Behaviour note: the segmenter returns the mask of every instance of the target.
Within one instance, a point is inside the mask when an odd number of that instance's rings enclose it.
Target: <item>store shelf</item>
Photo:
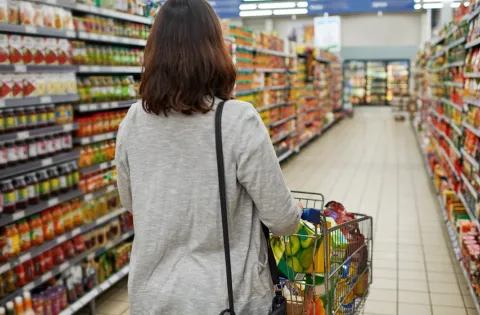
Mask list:
[[[429,59],[434,60],[439,58],[443,56],[444,54],[445,56],[446,50],[447,49],[443,49],[443,50],[436,54],[432,55]]]
[[[463,148],[461,148],[461,152],[463,157],[470,163],[475,170],[480,171],[480,165],[478,161],[473,157]]]
[[[468,72],[470,73],[465,73],[464,76],[466,78],[480,78],[480,72]]]
[[[441,136],[448,142],[451,149],[456,153],[458,157],[461,157],[461,153],[459,149],[458,149],[450,138],[442,131],[438,129],[432,124],[431,123],[431,127]]]
[[[476,199],[474,200],[478,200],[478,195],[475,189],[471,184],[470,182],[464,174],[462,172],[461,177],[461,178],[466,187],[469,191],[471,195]]]
[[[77,227],[68,232],[56,237],[52,241],[47,241],[43,244],[39,246],[33,247],[29,250],[20,254],[18,257],[11,259],[7,262],[1,265],[0,266],[0,275],[18,265],[23,263],[41,254],[46,251],[51,249],[79,235],[87,232],[100,226],[117,217],[121,214],[127,210],[122,208],[111,212],[95,220],[90,223]],[[3,304],[0,300],[0,304]],[[47,278],[48,280],[51,276]]]
[[[61,194],[57,197],[53,197],[45,201],[41,201],[37,204],[29,207],[25,210],[17,210],[14,214],[9,214],[3,213],[0,219],[0,226],[4,226],[21,219],[25,218],[62,203],[81,196],[83,193],[78,189],[76,189],[64,194]]]
[[[475,17],[479,15],[480,11],[480,6],[478,7],[472,12],[466,15],[466,20],[469,21],[470,21],[475,18]],[[480,314],[480,310],[479,308],[479,312]]]
[[[255,51],[255,47],[251,46],[244,45],[240,44],[236,44],[236,49],[240,49],[250,51]]]
[[[256,67],[255,72],[260,73],[283,73],[287,72],[287,69],[283,69],[265,68],[257,68]]]
[[[462,82],[445,82],[444,85],[450,87],[462,88],[464,87],[464,83]]]
[[[459,201],[460,200],[464,207],[472,222],[479,231],[480,231],[480,224],[478,220],[474,215],[468,204],[465,199],[462,193],[461,192],[457,192]]]
[[[431,39],[430,44],[431,42],[431,46],[434,46],[442,42],[442,41],[446,39],[446,35],[445,34],[440,36],[439,36],[435,38]]]
[[[98,171],[107,169],[112,167],[115,166],[115,161],[113,160],[111,161],[105,162],[94,165],[84,168],[79,169],[80,174],[82,175],[89,174],[93,172],[97,172]]]
[[[64,310],[58,314],[61,315],[70,315],[74,314],[94,299],[99,295],[111,287],[116,283],[128,275],[129,271],[129,266],[127,265],[121,269],[116,273],[112,275],[104,282],[95,288]]]
[[[288,139],[293,136],[296,136],[296,130],[289,132],[288,133],[281,136],[276,139],[272,140],[272,144],[277,144],[283,141]]]
[[[450,63],[445,64],[444,67],[446,69],[453,67],[460,67],[464,66],[465,62],[462,60],[463,61],[458,61]],[[463,87],[463,84],[462,85]]]
[[[265,106],[258,108],[257,109],[258,112],[260,112],[268,110],[279,107],[284,106],[295,103],[293,102],[279,102],[281,103],[277,103]]]
[[[71,30],[60,30],[53,28],[32,26],[18,25],[14,24],[0,23],[0,32],[5,33],[11,33],[29,35],[35,35],[51,37],[72,38],[76,37],[75,31]]]
[[[464,98],[463,101],[465,103],[479,107],[480,107],[480,100],[473,99],[469,98]]]
[[[13,132],[4,134],[0,134],[0,143],[12,141],[23,140],[33,137],[40,137],[44,136],[58,133],[67,132],[78,129],[78,124],[74,123],[69,123],[71,124],[58,125],[35,129],[23,131]]]
[[[73,102],[78,100],[78,94],[66,94],[64,95],[53,95],[41,96],[31,97],[16,99],[0,99],[0,108],[5,107],[16,107],[21,106],[38,105],[45,104],[60,103],[64,103]]]
[[[111,35],[107,35],[99,34],[84,32],[78,32],[78,38],[81,39],[85,40],[111,43],[129,45],[142,46],[146,46],[146,40],[133,38],[113,36]]]
[[[140,99],[136,99],[134,100],[112,101],[113,102],[91,103],[86,103],[82,104],[74,105],[75,110],[81,113],[91,112],[103,110],[107,110],[124,108],[128,108],[133,104],[139,101],[141,101]]]
[[[315,58],[316,61],[321,63],[330,64],[331,62],[330,60],[322,58]]]
[[[77,3],[73,2],[69,0],[35,0],[35,2],[47,4],[70,9],[77,11],[84,12],[90,14],[94,14],[132,22],[150,25],[153,24],[153,19],[151,18],[126,13],[109,9],[101,8],[96,6]]]
[[[237,72],[248,73],[254,72],[255,70],[254,68],[244,67],[237,67]]]
[[[465,48],[466,49],[468,49],[476,46],[480,44],[480,37],[478,38],[477,38],[471,41],[466,43]]]
[[[296,118],[298,116],[296,115],[292,115],[288,117],[277,121],[271,122],[266,125],[269,127],[276,127],[285,123]]]
[[[255,51],[258,53],[265,54],[282,57],[286,57],[289,55],[284,52],[259,48],[255,48]]]
[[[445,98],[441,98],[441,102],[445,103],[446,104],[456,108],[458,110],[462,112],[463,112],[463,108],[462,106],[455,103]]]
[[[442,68],[434,69],[427,69],[428,72],[432,73],[436,73],[441,72],[445,70],[443,66]]]
[[[296,152],[294,151],[296,150],[289,150],[289,151],[283,154],[278,157],[279,163],[281,163],[287,159]]]
[[[473,288],[471,278],[468,273],[462,261],[459,261],[460,266],[462,270],[462,272],[467,282],[468,287],[474,303],[478,314],[480,314],[480,304],[477,294]]]
[[[87,66],[83,65],[78,67],[78,73],[120,73],[124,74],[127,73],[132,74],[141,73],[142,71],[142,67],[138,66]]]
[[[45,72],[75,72],[78,67],[71,65],[28,65],[19,64],[15,65],[0,65],[0,72],[5,73],[15,72],[16,73],[22,73]]]
[[[480,129],[475,127],[468,123],[464,121],[463,122],[463,126],[474,134],[478,137],[480,137]]]
[[[116,131],[114,132],[110,132],[96,135],[87,137],[75,138],[74,139],[74,144],[85,145],[107,140],[114,139],[116,138],[117,133]]]
[[[461,37],[463,38],[460,38],[447,45],[446,48],[448,50],[452,49],[460,45],[466,41],[466,37]]]
[[[71,150],[71,151],[64,153],[57,154],[53,156],[45,158],[24,163],[20,163],[14,166],[10,166],[0,171],[0,180],[7,178],[12,177],[30,172],[54,165],[78,159],[80,153],[76,150]]]
[[[434,187],[436,191],[439,205],[441,209],[442,214],[449,237],[457,260],[460,260],[461,256],[461,251],[459,245],[457,236],[454,228],[451,222],[451,221],[448,220],[446,208],[442,199],[439,193],[436,189],[436,187]]]

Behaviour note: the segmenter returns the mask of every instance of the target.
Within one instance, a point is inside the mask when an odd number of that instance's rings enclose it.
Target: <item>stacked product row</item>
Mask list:
[[[454,24],[447,25],[423,52],[419,52],[417,59],[415,82],[420,110],[419,129],[423,129],[422,138],[428,139],[429,145],[422,147],[426,160],[427,168],[434,181],[442,208],[442,213],[447,225],[457,259],[460,261],[478,312],[480,312],[480,280],[478,276],[480,269],[479,255],[480,251],[479,231],[480,203],[478,194],[480,187],[480,107],[478,85],[480,74],[478,63],[480,39],[478,36],[480,4],[478,1],[474,3],[470,2],[470,11],[466,12],[464,8],[458,9]]]

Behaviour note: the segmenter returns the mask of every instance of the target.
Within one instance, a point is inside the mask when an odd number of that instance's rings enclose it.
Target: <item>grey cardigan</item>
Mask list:
[[[134,214],[135,236],[131,258],[128,288],[131,315],[158,314],[172,315],[189,314],[216,315],[228,306],[225,267],[214,135],[214,112],[190,116],[174,113],[166,117],[147,114],[142,108],[141,103],[135,103],[129,110],[120,127],[117,137],[116,162],[118,174],[118,186],[123,206]],[[260,221],[264,222],[275,235],[286,235],[294,233],[298,227],[300,211],[284,181],[281,170],[268,133],[259,115],[252,105],[241,101],[233,100],[226,103],[222,119],[223,146],[225,163],[234,296],[237,315],[266,315],[271,305],[271,279],[267,264],[266,245],[262,235]]]

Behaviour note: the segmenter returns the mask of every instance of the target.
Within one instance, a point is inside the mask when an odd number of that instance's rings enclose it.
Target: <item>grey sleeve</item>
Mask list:
[[[241,124],[236,143],[237,153],[237,176],[238,180],[252,198],[259,212],[261,220],[270,230],[274,235],[289,235],[295,233],[298,229],[301,212],[295,200],[292,196],[284,180],[280,166],[268,132],[258,113],[252,108],[248,113],[245,120]]]
[[[116,148],[115,159],[117,171],[117,183],[120,199],[123,206],[127,211],[132,211],[132,198],[131,189],[130,174],[129,169],[127,152],[123,142],[123,137],[122,126],[120,126],[116,142]]]

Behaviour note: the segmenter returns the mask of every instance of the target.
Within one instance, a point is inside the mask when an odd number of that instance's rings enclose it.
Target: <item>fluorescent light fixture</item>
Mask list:
[[[240,10],[253,10],[257,9],[257,4],[241,4],[239,7]]]
[[[423,9],[436,9],[443,8],[444,4],[442,3],[427,3],[422,5]]]
[[[450,6],[453,8],[457,8],[460,7],[460,3],[456,2],[453,3],[452,2]]]
[[[267,16],[272,15],[272,10],[253,10],[251,11],[241,11],[240,14],[241,17],[245,17],[260,16]]]
[[[308,13],[308,9],[304,8],[305,9],[284,9],[274,10],[273,13],[275,15],[295,15],[306,14]]]
[[[262,3],[258,4],[258,8],[261,9],[276,9],[291,8],[295,8],[296,4],[295,2],[272,2],[268,3]]]
[[[417,3],[421,2],[421,0],[416,0],[413,2]]]
[[[297,7],[304,8],[308,7],[308,2],[304,1],[300,1],[302,2],[297,2]]]
[[[422,5],[418,3],[414,5],[414,9],[419,10],[417,9],[421,9]]]

